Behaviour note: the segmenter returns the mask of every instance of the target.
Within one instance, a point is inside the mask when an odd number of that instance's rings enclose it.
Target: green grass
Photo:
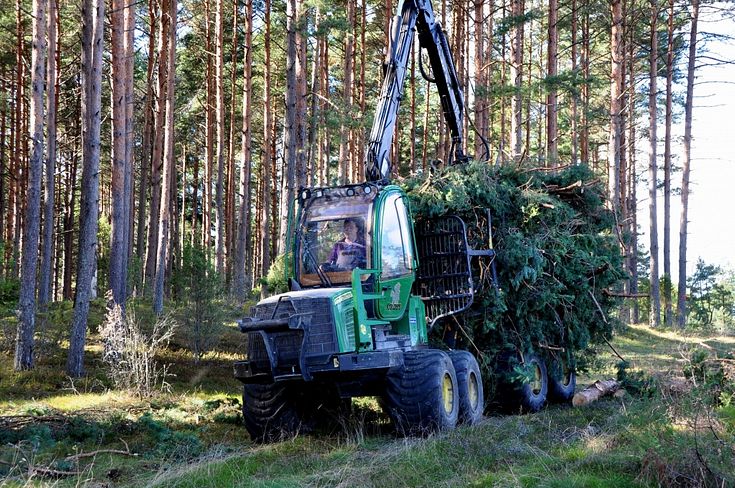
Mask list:
[[[682,375],[694,350],[703,348],[714,358],[735,350],[735,337],[686,336],[634,325],[615,338],[613,344],[637,372],[657,378],[658,389],[650,396],[627,395],[621,399],[607,398],[583,408],[552,406],[535,415],[487,417],[481,424],[421,439],[395,437],[373,399],[355,400],[353,418],[335,432],[297,438],[272,445],[253,445],[240,424],[240,386],[231,376],[231,362],[237,350],[237,335],[225,336],[221,350],[197,366],[180,346],[163,355],[176,372],[171,391],[146,400],[105,389],[103,377],[75,383],[76,392],[64,376],[61,358],[44,360],[34,372],[13,373],[11,357],[0,354],[0,416],[32,415],[31,421],[22,429],[0,431],[0,481],[0,486],[100,486],[221,487],[355,486],[376,487],[450,486],[499,487],[598,487],[681,486],[688,478],[704,486],[724,481],[726,487],[735,484],[735,406],[726,403],[718,407],[703,403],[705,385],[693,391],[673,392],[666,388],[667,379]],[[595,366],[581,382],[614,376],[617,359],[611,351],[601,348]],[[22,458],[41,466],[70,471],[81,471],[83,475],[55,478],[29,475]],[[132,455],[104,453],[69,464],[70,455],[110,449],[125,450],[127,445]]]

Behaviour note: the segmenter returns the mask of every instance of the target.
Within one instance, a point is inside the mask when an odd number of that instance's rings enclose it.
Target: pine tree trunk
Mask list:
[[[74,222],[77,187],[77,178],[79,158],[79,149],[80,131],[78,131],[74,140],[73,151],[67,165],[67,177],[65,181],[65,198],[63,224],[64,263],[63,270],[63,289],[62,296],[64,300],[73,300],[72,283],[74,264],[74,253],[73,249],[74,241]],[[78,127],[78,121],[75,125]]]
[[[409,134],[410,148],[409,163],[411,167],[411,171],[415,173],[417,168],[416,149],[416,98],[417,94],[416,83],[416,55],[415,44],[412,46],[410,72],[410,91],[411,95],[410,114],[410,125]]]
[[[30,136],[34,145],[28,167],[27,197],[24,217],[21,277],[18,312],[18,329],[17,333],[14,366],[16,370],[28,370],[34,366],[34,341],[36,305],[36,274],[38,262],[41,208],[41,183],[43,172],[44,140],[44,88],[46,61],[46,0],[33,0],[33,34],[31,72],[31,101],[29,126],[33,128]]]
[[[355,5],[355,0],[347,0],[347,15],[348,27],[345,35],[344,50],[345,48],[344,62],[342,122],[340,126],[340,141],[338,161],[339,173],[339,180],[340,184],[347,184],[349,177],[349,169],[350,165],[349,156],[349,137],[350,125],[348,121],[351,119],[352,103],[352,98],[354,43]]]
[[[490,155],[488,154],[483,157],[485,150],[485,146],[482,138],[488,134],[486,124],[487,110],[486,97],[487,83],[485,77],[485,37],[483,33],[483,28],[486,22],[484,11],[484,1],[475,1],[474,20],[474,49],[475,97],[475,105],[474,122],[476,129],[480,133],[475,135],[474,147],[475,157],[478,159],[489,159]]]
[[[244,43],[245,55],[243,66],[242,136],[242,148],[240,182],[240,205],[238,215],[238,230],[232,286],[232,293],[240,303],[244,303],[252,284],[252,271],[248,264],[248,252],[251,242],[250,212],[251,204],[251,195],[252,135],[251,128],[253,91],[252,93],[253,21],[253,0],[246,0],[245,11],[245,39]]]
[[[261,260],[260,275],[265,277],[270,266],[271,238],[271,185],[276,184],[271,179],[271,172],[272,158],[271,145],[273,138],[272,128],[273,116],[271,109],[271,44],[271,0],[265,0],[265,24],[264,45],[265,53],[263,95],[264,121],[263,156],[260,174],[262,193],[260,232],[261,245],[260,254]],[[261,295],[266,297],[268,292],[267,287],[263,285]]]
[[[212,53],[211,0],[205,0],[206,46],[207,59],[206,72],[205,130],[205,163],[203,179],[203,204],[202,235],[201,240],[207,259],[210,259],[211,233],[212,177],[215,145],[214,140],[214,116],[213,112],[214,100],[214,63]]]
[[[84,347],[86,340],[87,321],[96,266],[98,215],[101,106],[102,62],[102,51],[104,35],[104,0],[84,0],[82,10],[83,26],[82,49],[82,93],[83,157],[77,284],[67,363],[67,373],[74,378],[84,375]]]
[[[657,213],[657,103],[657,76],[658,54],[657,28],[658,10],[657,0],[652,0],[650,5],[651,11],[650,24],[651,34],[649,64],[649,137],[650,144],[649,155],[649,175],[650,251],[649,275],[650,279],[650,308],[649,325],[653,327],[660,327],[659,260]]]
[[[216,133],[216,152],[217,168],[215,198],[215,210],[216,214],[215,225],[215,260],[216,270],[220,278],[224,277],[224,149],[225,128],[224,123],[225,110],[224,105],[223,76],[224,51],[223,38],[223,0],[216,0],[215,25],[215,79],[216,121],[215,125]]]
[[[671,156],[672,120],[673,112],[672,107],[674,59],[673,55],[674,47],[674,0],[669,0],[669,15],[667,28],[668,40],[667,45],[666,78],[665,134],[664,147],[664,217],[663,256],[664,310],[664,324],[668,327],[673,325],[672,292],[671,259],[670,239],[671,229]]]
[[[552,167],[558,166],[558,128],[557,123],[558,119],[557,114],[557,92],[555,86],[555,79],[557,76],[557,61],[559,37],[557,24],[558,20],[558,4],[557,0],[549,0],[548,29],[547,76],[550,83],[547,96],[547,127],[546,142],[547,164]]]
[[[58,40],[57,31],[57,23],[58,13],[56,5],[57,0],[48,0],[48,31],[47,94],[47,152],[45,168],[46,173],[44,183],[44,210],[41,265],[39,270],[38,299],[39,308],[43,308],[51,299],[53,268],[55,184],[56,153],[57,149],[56,110],[58,105],[57,84],[57,44]]]
[[[320,36],[315,38],[314,46],[312,68],[310,84],[311,96],[311,101],[309,109],[309,114],[307,154],[306,156],[309,169],[309,175],[308,186],[315,186],[319,172],[319,163],[316,159],[320,153],[316,145],[319,138],[319,133],[320,101],[321,91],[320,84],[321,80],[320,75],[322,57],[320,52],[321,40]],[[314,28],[317,32],[321,27],[322,16],[319,5],[315,9],[315,20]]]
[[[588,118],[590,98],[589,94],[590,92],[591,75],[590,70],[590,36],[589,27],[590,21],[589,6],[587,5],[585,9],[582,28],[582,71],[583,81],[581,93],[582,108],[581,121],[580,146],[580,158],[583,163],[590,165],[589,138],[589,131]]]
[[[362,0],[361,5],[360,41],[361,51],[361,58],[359,76],[359,95],[360,119],[364,120],[366,113],[366,63],[367,49],[366,42],[367,20],[367,0]],[[365,130],[358,130],[358,152],[355,158],[355,164],[357,168],[357,181],[363,181],[365,172],[366,136]]]
[[[320,53],[322,57],[320,75],[320,102],[319,106],[321,135],[319,145],[319,154],[318,158],[319,164],[319,185],[325,186],[330,184],[330,170],[329,166],[330,156],[330,133],[327,121],[327,104],[330,89],[329,82],[329,49],[327,36],[323,36],[319,41],[320,49]]]
[[[699,9],[699,0],[691,0],[691,23],[689,45],[689,56],[687,74],[687,81],[685,109],[684,144],[684,155],[681,194],[681,208],[679,239],[679,266],[677,312],[677,321],[679,328],[684,328],[686,324],[687,312],[687,297],[686,282],[687,274],[686,270],[687,258],[688,201],[690,177],[693,103],[693,95],[695,72]]]
[[[630,277],[626,290],[635,297],[638,293],[638,252],[637,189],[636,136],[636,124],[631,122],[628,126],[628,181],[629,194],[627,211],[628,233],[630,240],[627,248],[626,259]],[[628,53],[628,87],[634,87],[636,79],[636,60],[634,54],[635,45],[633,41],[636,34],[632,29],[629,34]],[[639,323],[639,300],[633,300],[632,306],[629,310],[628,319],[633,323]],[[629,120],[634,120],[636,97],[628,95],[627,99]]]
[[[145,240],[147,199],[149,180],[149,171],[152,163],[151,142],[152,137],[155,100],[153,77],[153,72],[155,64],[155,38],[154,33],[157,29],[157,21],[155,11],[155,0],[148,0],[149,16],[149,36],[146,78],[146,92],[140,163],[140,179],[138,188],[136,254],[141,263],[145,264]],[[136,277],[143,283],[143,275]]]
[[[174,92],[177,8],[177,0],[163,0],[162,19],[168,39],[168,49],[160,58],[167,66],[167,85],[165,101],[164,154],[163,161],[161,203],[159,217],[158,254],[156,264],[156,271],[154,288],[153,307],[154,312],[160,316],[163,312],[164,283],[169,259],[168,255],[171,214],[171,205],[173,193],[172,179],[175,173],[174,160],[174,124],[175,96]]]
[[[512,114],[511,125],[512,137],[513,157],[517,162],[521,160],[523,147],[522,103],[523,65],[523,47],[524,27],[522,21],[516,20],[516,25],[512,28],[511,49],[511,76],[514,88],[514,92],[512,100]],[[512,0],[511,5],[512,8],[511,15],[517,19],[524,14],[524,0]]]
[[[297,49],[297,35],[296,28],[298,21],[298,6],[296,0],[287,0],[286,10],[287,28],[286,77],[285,110],[284,145],[285,153],[283,161],[282,178],[278,240],[278,255],[287,252],[288,240],[288,225],[291,219],[292,202],[295,194],[297,158],[297,131],[297,100],[300,95],[297,83],[297,72],[299,63]]]
[[[12,180],[11,200],[12,204],[8,207],[6,250],[7,276],[12,279],[18,279],[18,262],[19,232],[22,210],[22,200],[21,189],[23,185],[17,175],[24,173],[23,168],[26,141],[24,123],[25,81],[24,36],[25,28],[22,15],[21,0],[16,0],[16,82],[13,132],[14,136],[12,167],[9,174],[16,176]]]
[[[125,43],[125,8],[126,0],[113,0],[111,12],[112,82],[112,153],[111,190],[112,196],[111,233],[109,269],[109,288],[112,292],[113,301],[124,310],[126,298],[125,275],[123,270],[124,258],[127,254],[128,236],[126,232],[128,216],[126,203],[129,197],[125,190],[125,183],[127,168],[127,131],[126,82],[127,73]]]
[[[570,51],[572,76],[576,79],[579,75],[578,70],[578,17],[577,0],[572,0],[571,7],[571,42]],[[571,144],[571,164],[575,165],[579,163],[578,152],[578,144],[579,140],[578,133],[578,98],[577,93],[572,93],[570,98],[571,110],[570,130]]]
[[[623,67],[624,63],[623,36],[624,24],[623,7],[622,0],[612,0],[611,5],[612,18],[611,47],[612,60],[611,67],[611,85],[610,130],[608,153],[608,168],[610,195],[613,210],[618,218],[621,216],[620,161],[622,152],[623,113],[623,82],[624,72]]]
[[[6,191],[5,181],[6,167],[7,162],[6,157],[6,138],[9,101],[12,94],[10,93],[11,89],[6,84],[5,74],[6,75],[5,67],[0,67],[0,92],[5,94],[8,90],[8,95],[0,104],[0,233],[4,232],[5,222],[5,209],[6,199],[5,195]],[[4,271],[4,263],[0,261],[0,277]],[[4,239],[4,235],[0,234],[0,243]]]
[[[125,69],[125,120],[126,131],[125,148],[126,155],[124,191],[126,198],[124,202],[125,208],[125,227],[124,232],[126,237],[125,252],[122,256],[122,275],[120,279],[124,297],[128,298],[128,269],[134,243],[134,230],[133,226],[134,218],[134,183],[133,179],[135,156],[135,143],[134,110],[135,106],[134,83],[135,35],[136,15],[136,4],[132,2],[127,2],[124,13],[125,35],[124,45],[126,58]]]
[[[236,243],[235,242],[235,196],[236,192],[235,177],[235,137],[236,115],[236,82],[237,60],[237,40],[239,17],[238,0],[233,0],[232,18],[233,16],[231,44],[231,71],[230,86],[231,90],[227,161],[227,172],[228,180],[225,194],[226,198],[225,239],[225,273],[228,280],[232,280],[232,268]],[[182,214],[186,211],[182,208]]]
[[[156,101],[153,148],[151,162],[151,196],[148,217],[148,240],[146,259],[146,269],[145,278],[146,288],[150,290],[153,285],[155,276],[158,251],[157,246],[159,232],[158,228],[161,200],[161,175],[163,148],[163,133],[167,80],[167,64],[164,57],[168,49],[168,37],[163,25],[164,12],[160,0],[157,4],[159,14],[158,31],[158,93]]]
[[[295,36],[296,44],[296,96],[296,117],[295,121],[296,131],[296,155],[295,166],[296,172],[295,176],[296,182],[294,197],[299,187],[304,186],[308,184],[307,175],[307,162],[306,155],[307,133],[306,107],[307,91],[307,42],[304,36],[303,25],[308,24],[307,13],[305,9],[304,0],[297,0],[296,5],[297,20]]]

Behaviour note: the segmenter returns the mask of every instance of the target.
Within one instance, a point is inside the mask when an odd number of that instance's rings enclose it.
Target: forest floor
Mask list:
[[[393,435],[389,421],[373,399],[353,400],[353,416],[338,423],[333,430],[270,445],[253,445],[241,423],[240,384],[232,378],[231,363],[238,353],[239,337],[233,324],[225,327],[218,349],[196,366],[187,350],[171,346],[161,358],[177,376],[168,378],[170,391],[145,398],[109,389],[102,375],[71,383],[63,374],[63,353],[43,359],[33,372],[12,373],[12,356],[0,353],[0,486],[87,486],[91,487],[146,486],[175,487],[283,486],[406,487],[420,486],[577,487],[679,486],[735,486],[735,399],[731,393],[735,336],[682,334],[632,325],[616,335],[612,346],[632,365],[627,371],[628,394],[620,398],[606,398],[585,407],[549,406],[536,415],[489,415],[478,425],[422,438],[406,438]],[[606,345],[578,381],[578,390],[593,380],[615,377],[618,359]],[[101,347],[92,334],[88,351],[88,371],[99,371]]]

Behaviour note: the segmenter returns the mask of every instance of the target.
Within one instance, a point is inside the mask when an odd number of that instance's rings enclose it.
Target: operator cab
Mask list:
[[[384,187],[371,183],[327,188],[303,189],[299,195],[301,212],[295,250],[295,274],[300,287],[319,287],[350,286],[353,269],[380,269],[380,281],[413,275],[415,268],[414,243],[405,195],[397,186]],[[361,277],[367,281],[368,274]]]

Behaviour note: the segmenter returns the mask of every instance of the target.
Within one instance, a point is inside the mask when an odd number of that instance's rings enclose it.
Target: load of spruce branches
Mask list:
[[[609,338],[613,327],[612,310],[617,301],[607,293],[624,275],[613,215],[605,205],[605,186],[586,165],[579,165],[553,170],[491,165],[475,162],[448,168],[440,172],[412,178],[405,182],[415,219],[426,219],[452,214],[460,216],[468,226],[468,242],[474,249],[488,248],[486,209],[490,210],[492,217],[492,238],[496,253],[497,287],[488,286],[488,264],[480,262],[476,274],[485,284],[476,296],[470,313],[438,325],[431,333],[446,334],[446,328],[453,328],[463,347],[478,352],[489,369],[502,351],[513,350],[522,354],[532,350],[542,354],[564,353],[569,358],[592,343]]]

